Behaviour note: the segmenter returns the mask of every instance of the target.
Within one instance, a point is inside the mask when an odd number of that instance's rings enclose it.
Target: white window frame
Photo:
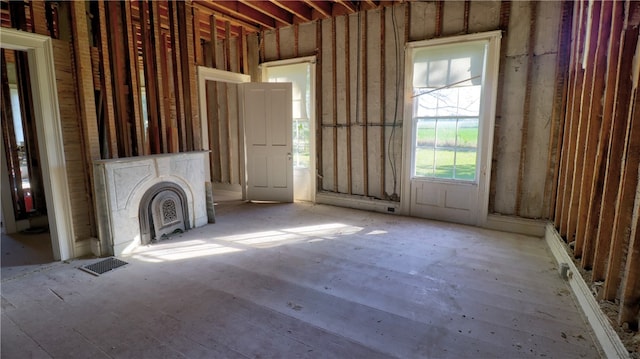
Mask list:
[[[478,148],[478,155],[477,170],[478,176],[477,180],[479,193],[478,210],[478,225],[482,226],[486,224],[488,209],[490,186],[491,163],[493,144],[493,137],[495,121],[498,76],[500,57],[501,30],[411,42],[405,44],[405,106],[403,126],[403,162],[401,200],[401,213],[410,215],[411,191],[410,184],[413,168],[413,80],[413,53],[415,49],[431,46],[443,45],[477,41],[487,41],[486,64],[483,85],[483,99],[479,129]]]

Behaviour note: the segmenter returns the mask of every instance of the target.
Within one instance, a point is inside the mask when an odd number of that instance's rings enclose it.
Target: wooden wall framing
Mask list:
[[[563,159],[560,164],[554,220],[560,234],[565,238],[582,268],[589,270],[592,280],[599,283],[598,299],[619,303],[617,322],[637,331],[640,312],[640,259],[638,255],[638,232],[640,196],[639,170],[640,156],[640,117],[638,113],[638,58],[640,54],[638,39],[638,28],[640,24],[640,4],[636,2],[581,1],[575,3],[572,35],[571,58],[564,130],[560,150]]]

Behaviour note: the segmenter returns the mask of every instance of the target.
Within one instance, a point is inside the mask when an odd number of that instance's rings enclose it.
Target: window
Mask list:
[[[484,41],[474,43],[433,46],[415,50],[413,61],[413,109],[412,113],[413,127],[413,158],[412,177],[417,177],[473,181],[477,180],[478,147],[485,45]]]

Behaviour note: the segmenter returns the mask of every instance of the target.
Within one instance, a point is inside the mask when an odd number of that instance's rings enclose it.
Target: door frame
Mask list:
[[[304,63],[309,63],[311,66],[311,72],[310,76],[311,82],[310,87],[312,92],[310,99],[310,106],[311,110],[309,114],[310,130],[310,144],[311,148],[310,161],[310,167],[311,173],[310,177],[311,181],[311,202],[316,203],[317,185],[317,180],[318,170],[316,166],[316,159],[317,155],[316,142],[317,127],[316,120],[316,82],[316,68],[317,60],[316,56],[307,56],[289,59],[272,61],[261,63],[259,66],[261,77],[261,81],[265,83],[265,75],[267,67],[283,66]]]
[[[51,37],[12,29],[1,29],[0,34],[0,47],[13,50],[25,51],[28,55],[28,59],[30,72],[31,88],[33,98],[35,123],[37,135],[38,149],[41,155],[43,181],[53,253],[53,259],[58,260],[67,260],[76,256],[72,214],[64,150],[55,74],[52,41]]]
[[[207,107],[206,81],[214,81],[238,84],[251,82],[251,78],[249,75],[216,69],[204,66],[197,66],[199,104],[201,125],[202,150],[211,152],[209,137]],[[240,135],[239,142],[239,156],[240,184],[242,188],[242,199],[246,199],[245,180],[245,164],[244,141],[244,130],[242,122],[239,118],[239,126],[238,130]],[[211,182],[211,174],[210,169],[211,159],[206,162],[205,175],[205,181]]]
[[[479,136],[479,149],[480,153],[478,165],[479,169],[477,183],[478,187],[477,216],[476,226],[485,226],[487,221],[489,200],[491,167],[495,121],[498,77],[500,58],[500,45],[502,33],[499,29],[494,31],[411,42],[405,44],[405,87],[404,92],[405,98],[403,132],[403,145],[402,160],[403,166],[401,188],[401,214],[410,215],[411,205],[411,180],[413,144],[412,140],[413,123],[412,119],[413,101],[412,95],[413,63],[412,49],[421,47],[454,44],[472,41],[487,41],[487,44],[483,106],[487,106],[484,121],[489,121],[482,124]]]

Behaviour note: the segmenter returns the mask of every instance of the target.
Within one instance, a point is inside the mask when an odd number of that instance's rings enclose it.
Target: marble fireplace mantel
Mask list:
[[[144,156],[94,161],[94,191],[97,211],[96,216],[99,235],[98,243],[91,248],[96,256],[128,254],[141,243],[141,233],[139,215],[141,199],[149,189],[160,183],[169,183],[179,186],[186,196],[186,200],[188,228],[200,227],[208,222],[207,213],[205,184],[208,180],[207,172],[208,151]]]

